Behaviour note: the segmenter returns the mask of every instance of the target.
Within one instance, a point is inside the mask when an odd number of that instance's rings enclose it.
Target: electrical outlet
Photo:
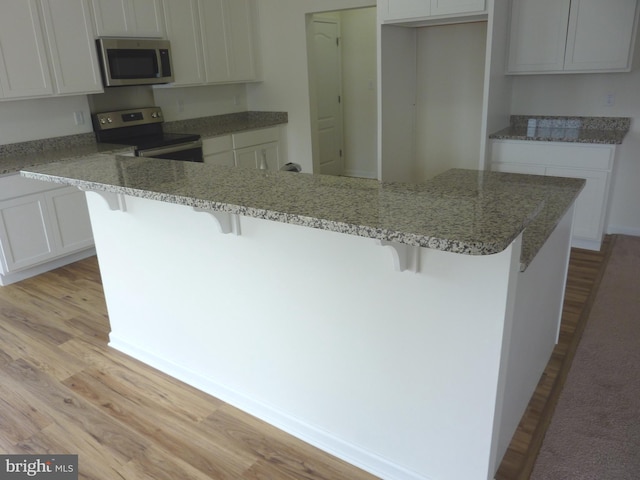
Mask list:
[[[77,111],[73,113],[75,125],[80,126],[78,125],[83,125],[85,122],[84,115],[83,111]]]
[[[182,99],[178,99],[177,102],[177,111],[180,113],[184,112],[184,100]]]
[[[605,95],[605,106],[607,107],[611,107],[615,105],[615,93],[611,92],[610,92]]]

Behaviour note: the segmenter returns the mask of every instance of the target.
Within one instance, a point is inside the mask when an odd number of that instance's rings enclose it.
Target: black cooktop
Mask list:
[[[137,150],[143,150],[165,146],[175,145],[199,140],[201,135],[193,134],[182,134],[161,132],[159,133],[138,135],[116,138],[112,138],[107,141],[99,140],[104,142],[135,146]]]
[[[167,133],[163,132],[163,115],[160,107],[147,107],[138,109],[99,113],[92,116],[97,142],[135,146],[137,151],[186,143],[199,140],[201,135],[195,134],[187,134]]]

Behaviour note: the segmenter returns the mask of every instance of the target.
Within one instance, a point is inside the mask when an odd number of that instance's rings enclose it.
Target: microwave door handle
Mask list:
[[[167,154],[194,148],[198,148],[202,146],[202,140],[198,140],[192,142],[152,149],[148,149],[138,152],[138,156],[143,157],[154,157],[154,156]]]

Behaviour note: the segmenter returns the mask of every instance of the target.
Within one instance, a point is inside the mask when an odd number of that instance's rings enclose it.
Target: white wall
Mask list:
[[[548,75],[515,76],[513,82],[512,114],[565,115],[594,116],[613,116],[632,117],[631,129],[623,143],[618,147],[606,228],[606,233],[622,233],[640,235],[640,67],[640,48],[636,47],[635,70],[630,73]],[[610,93],[615,94],[615,105],[605,106],[605,96]]]
[[[240,112],[247,110],[246,88],[245,84],[233,84],[229,85],[206,86],[182,88],[153,88],[156,105],[161,107],[166,120],[171,121]]]
[[[420,181],[430,178],[451,168],[462,168],[477,169],[478,165],[482,120],[484,73],[487,27],[486,22],[479,22],[419,28],[417,38],[417,87],[416,110],[416,158],[412,181]]]
[[[27,100],[6,101],[0,102],[0,145],[53,137],[80,134],[92,131],[89,105],[86,96],[73,96],[71,97],[58,97]],[[81,112],[84,119],[84,124],[76,125],[73,112]]]
[[[345,165],[345,174],[354,176],[377,178],[377,100],[376,87],[377,83],[376,24],[376,8],[365,8],[341,12],[342,32],[344,139]]]
[[[271,110],[288,112],[289,120],[287,131],[289,161],[299,163],[305,172],[312,172],[311,122],[310,114],[306,32],[306,14],[310,13],[364,7],[375,6],[376,0],[259,0],[258,4],[263,83],[247,85],[247,105],[249,110]]]

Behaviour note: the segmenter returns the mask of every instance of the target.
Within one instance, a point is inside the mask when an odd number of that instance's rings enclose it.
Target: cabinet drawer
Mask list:
[[[604,145],[548,142],[521,141],[493,141],[492,146],[491,159],[492,163],[511,163],[528,164],[558,167],[580,168],[610,171],[612,167],[615,147],[611,145]]]
[[[203,153],[205,156],[223,152],[232,150],[233,146],[231,135],[225,135],[217,137],[207,138],[202,140],[203,146]]]
[[[233,134],[233,145],[234,149],[242,148],[251,146],[279,141],[280,133],[280,127],[271,127],[268,128],[237,133]]]
[[[26,178],[17,173],[3,176],[0,176],[0,201],[31,194],[43,192],[63,187],[61,185],[57,186],[53,185],[50,183]]]

